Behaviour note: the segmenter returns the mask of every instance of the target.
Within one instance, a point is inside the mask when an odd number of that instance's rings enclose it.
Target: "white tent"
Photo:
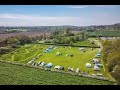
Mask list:
[[[79,50],[85,50],[85,48],[79,48]]]
[[[94,67],[94,71],[95,69],[96,71],[100,70],[98,66],[95,65]]]
[[[79,72],[79,68],[77,68],[76,71],[77,74]]]
[[[90,63],[86,63],[86,67],[89,68],[92,66]]]
[[[54,69],[60,69],[60,66],[58,65],[54,67],[56,68]]]
[[[62,53],[58,52],[57,51],[57,55],[62,55]]]

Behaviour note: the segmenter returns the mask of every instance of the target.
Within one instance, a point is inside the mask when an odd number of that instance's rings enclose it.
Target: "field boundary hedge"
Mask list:
[[[33,44],[37,44],[50,45],[54,45],[61,46],[65,46],[78,47],[82,47],[95,48],[100,48],[100,46],[82,46],[76,45],[64,44],[58,44],[46,43],[35,43]]]
[[[27,67],[38,69],[44,70],[47,71],[56,72],[66,74],[68,74],[81,77],[90,78],[101,80],[108,81],[115,83],[115,81],[112,81],[106,78],[102,78],[102,79],[98,77],[94,77],[90,75],[87,75],[73,72],[66,72],[58,70],[54,70],[46,68],[38,67],[30,65],[18,63],[8,61],[2,60],[0,60],[0,62],[4,63],[8,63],[13,65],[17,65]]]

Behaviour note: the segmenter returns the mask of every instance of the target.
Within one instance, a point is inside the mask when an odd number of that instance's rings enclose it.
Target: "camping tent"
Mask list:
[[[46,66],[47,68],[51,68],[53,66],[52,63],[47,63]]]
[[[101,64],[94,64],[99,67],[103,67],[103,65]]]
[[[99,67],[95,65],[94,68],[95,72],[96,71],[100,70]]]
[[[79,48],[79,50],[85,50],[85,48]]]
[[[77,68],[76,71],[77,74],[79,72],[79,68]]]
[[[63,55],[59,52],[57,52],[57,55]]]
[[[86,63],[86,67],[89,68],[92,66],[90,63]]]
[[[99,62],[99,60],[97,59],[93,59],[93,63],[96,64],[100,63]]]
[[[44,62],[43,61],[40,65],[42,68],[44,66]]]

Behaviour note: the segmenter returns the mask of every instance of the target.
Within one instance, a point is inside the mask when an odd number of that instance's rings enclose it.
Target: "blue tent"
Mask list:
[[[97,52],[96,54],[101,54],[101,52]]]
[[[46,66],[47,68],[51,68],[53,66],[52,63],[47,63]]]

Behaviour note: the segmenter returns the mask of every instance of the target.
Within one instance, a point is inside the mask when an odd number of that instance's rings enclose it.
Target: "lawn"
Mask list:
[[[74,75],[60,73],[48,71],[27,67],[22,66],[14,65],[7,63],[0,62],[0,85],[113,85],[113,83],[108,81],[96,80],[97,79],[87,78],[76,76],[72,76]]]

